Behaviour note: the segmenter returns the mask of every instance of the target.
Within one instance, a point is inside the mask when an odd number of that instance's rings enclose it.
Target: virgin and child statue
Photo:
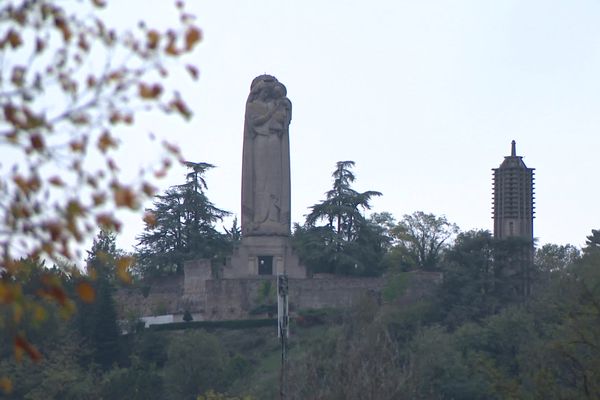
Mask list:
[[[290,236],[290,166],[289,143],[289,126],[291,119],[291,101],[286,97],[287,93],[285,86],[274,77],[269,75],[261,75],[253,80],[246,105],[243,148],[242,183],[242,233],[246,236]]]

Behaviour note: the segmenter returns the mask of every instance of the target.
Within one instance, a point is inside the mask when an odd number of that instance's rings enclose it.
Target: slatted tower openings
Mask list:
[[[513,139],[511,146],[511,156],[506,156],[499,168],[493,168],[493,203],[494,237],[498,239],[505,239],[511,237],[520,237],[529,240],[533,243],[533,221],[535,213],[534,200],[534,168],[528,168],[523,161],[522,156],[516,156],[516,143]]]
[[[523,239],[523,247],[513,250],[517,253],[507,254],[498,254],[496,260],[502,264],[506,262],[507,269],[503,273],[512,278],[516,294],[527,297],[531,294],[534,251],[533,221],[535,212],[534,207],[534,169],[526,166],[521,157],[516,155],[516,144],[514,139],[511,144],[511,155],[505,157],[500,167],[494,169],[493,185],[494,189],[493,200],[494,238],[502,240]]]

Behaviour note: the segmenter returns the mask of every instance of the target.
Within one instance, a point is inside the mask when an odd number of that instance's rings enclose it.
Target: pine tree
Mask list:
[[[306,217],[304,226],[295,225],[294,241],[300,257],[314,272],[323,272],[360,275],[371,275],[379,273],[379,269],[384,251],[384,244],[387,240],[373,222],[365,218],[362,211],[371,209],[370,201],[374,197],[381,196],[380,192],[372,191],[359,192],[353,189],[351,185],[355,180],[355,175],[351,170],[355,165],[354,161],[338,161],[332,175],[333,179],[333,188],[326,192],[326,199],[310,207],[311,211]],[[324,226],[317,225],[322,221],[326,222]]]
[[[231,245],[226,236],[216,230],[215,224],[230,213],[215,206],[208,198],[206,194],[207,186],[204,175],[213,165],[206,163],[197,163],[187,162],[186,166],[192,171],[187,174],[185,183],[171,187],[162,195],[155,196],[154,208],[146,210],[154,216],[153,222],[146,224],[145,230],[138,238],[137,255],[139,272],[145,276],[151,276],[183,271],[183,262],[196,258],[217,258],[229,252]]]
[[[88,303],[82,302],[78,303],[78,314],[77,323],[81,336],[90,347],[92,360],[103,368],[108,369],[119,360],[120,354],[119,338],[120,334],[117,322],[117,315],[115,303],[113,298],[115,262],[124,253],[116,248],[116,235],[112,232],[101,230],[93,243],[92,248],[88,253],[87,264],[88,273],[95,278],[93,285],[96,295],[95,301]]]

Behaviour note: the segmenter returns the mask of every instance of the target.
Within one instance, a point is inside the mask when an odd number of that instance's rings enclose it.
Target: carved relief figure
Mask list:
[[[269,75],[262,75],[253,80],[250,93],[246,105],[244,136],[242,182],[242,230],[244,235],[279,235],[288,236],[290,232],[290,189],[289,126],[291,119],[291,103],[288,98],[285,86]]]

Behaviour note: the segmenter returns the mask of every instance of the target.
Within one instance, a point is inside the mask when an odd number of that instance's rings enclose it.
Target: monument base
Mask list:
[[[297,255],[293,253],[289,236],[247,236],[242,238],[241,243],[234,249],[234,253],[223,269],[223,278],[227,279],[249,277],[258,277],[263,276],[267,277],[285,273],[291,278],[307,278],[307,270],[299,261]]]

